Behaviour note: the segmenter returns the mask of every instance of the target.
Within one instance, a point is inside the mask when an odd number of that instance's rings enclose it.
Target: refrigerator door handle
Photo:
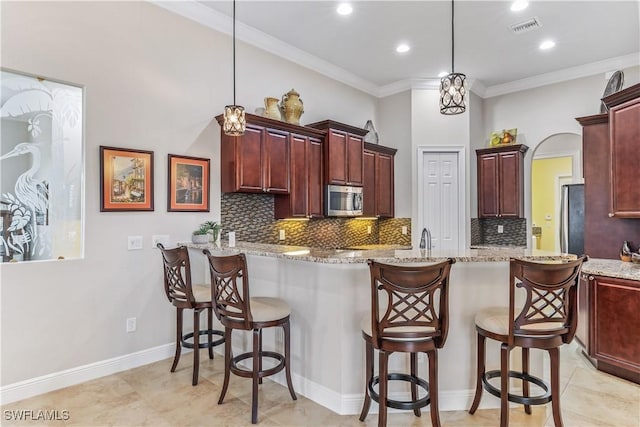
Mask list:
[[[568,237],[567,228],[568,224],[566,224],[568,219],[568,188],[562,185],[561,190],[560,217],[559,231],[560,249],[562,253],[566,253],[568,250]]]

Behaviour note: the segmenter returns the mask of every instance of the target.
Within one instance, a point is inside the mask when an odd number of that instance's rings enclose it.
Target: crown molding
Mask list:
[[[245,24],[237,22],[236,35],[237,39],[309,69],[375,97],[381,98],[412,89],[421,89],[436,90],[439,86],[439,79],[434,78],[416,79],[406,79],[380,86],[339,67]],[[606,72],[640,65],[640,52],[582,65],[488,87],[476,79],[469,79],[469,89],[482,98],[488,98],[562,82]],[[232,18],[214,10],[194,0],[174,1],[147,0],[151,3],[217,31],[228,35],[232,35]]]
[[[514,81],[507,83],[488,87],[483,97],[488,98],[539,87],[590,76],[611,71],[640,65],[640,51],[629,55],[611,58],[605,60],[569,68]]]

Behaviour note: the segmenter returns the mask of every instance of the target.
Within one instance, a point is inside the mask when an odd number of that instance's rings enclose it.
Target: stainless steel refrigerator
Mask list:
[[[584,254],[584,214],[585,210],[584,193],[584,184],[562,185],[560,213],[560,245],[562,253],[568,253],[578,255]]]

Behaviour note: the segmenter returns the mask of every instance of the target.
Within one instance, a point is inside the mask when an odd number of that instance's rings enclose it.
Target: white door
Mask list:
[[[421,221],[421,227],[419,231],[422,232],[422,228],[429,228],[432,238],[432,249],[440,251],[457,251],[459,247],[459,234],[460,214],[460,198],[458,181],[459,177],[458,168],[459,154],[455,152],[422,152],[422,205],[420,209]]]

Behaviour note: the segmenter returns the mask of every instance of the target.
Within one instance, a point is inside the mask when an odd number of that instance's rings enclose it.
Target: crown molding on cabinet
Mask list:
[[[435,78],[415,79],[407,79],[379,86],[339,67],[245,24],[238,22],[236,35],[237,39],[297,64],[376,97],[381,98],[412,89],[438,90],[439,80]],[[470,90],[483,98],[493,97],[611,71],[640,65],[640,52],[574,67],[502,84],[486,87],[479,81],[471,79]],[[193,0],[175,1],[147,0],[151,3],[222,33],[232,35],[232,18]]]

